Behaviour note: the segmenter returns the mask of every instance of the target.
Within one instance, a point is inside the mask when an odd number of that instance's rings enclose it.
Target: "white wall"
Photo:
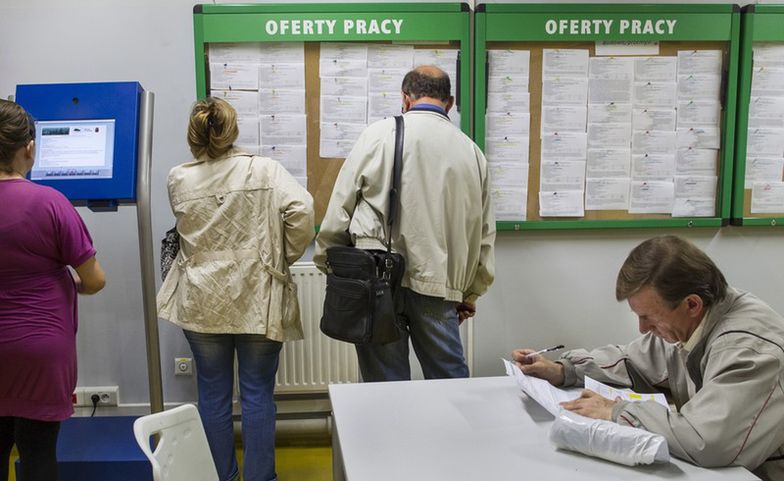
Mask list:
[[[169,168],[190,158],[184,138],[188,112],[195,95],[191,0],[3,0],[0,4],[0,97],[11,95],[19,83],[137,80],[156,94],[152,192],[154,237],[158,240],[173,223],[165,190],[165,178]],[[475,375],[501,375],[500,358],[519,345],[540,347],[564,342],[568,347],[627,341],[636,335],[636,322],[625,305],[614,302],[614,279],[618,268],[632,246],[662,230],[610,230],[499,234],[497,245],[497,280],[490,293],[480,300],[474,325],[476,340]],[[109,278],[107,288],[97,296],[80,298],[79,385],[120,385],[122,403],[144,402],[148,400],[135,209],[125,206],[116,214],[80,211],[88,225]],[[734,285],[751,290],[784,313],[784,251],[780,247],[784,231],[759,228],[671,230],[689,238],[708,251]],[[165,401],[195,400],[194,378],[173,376],[173,357],[190,354],[186,342],[178,329],[162,321],[160,327]]]

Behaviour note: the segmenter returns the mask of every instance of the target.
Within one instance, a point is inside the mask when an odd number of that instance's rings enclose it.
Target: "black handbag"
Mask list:
[[[400,339],[402,331],[397,322],[398,306],[396,298],[405,269],[405,259],[399,254],[391,252],[391,230],[396,215],[402,166],[402,152],[404,136],[403,116],[396,116],[396,130],[392,188],[389,193],[389,211],[386,229],[386,250],[367,250],[349,246],[333,246],[326,250],[328,268],[326,293],[320,327],[324,334],[335,339],[356,344],[385,344]]]
[[[161,270],[161,277],[163,281],[167,276],[179,251],[179,243],[180,237],[175,226],[166,232],[163,239],[161,241],[161,260],[160,264]]]

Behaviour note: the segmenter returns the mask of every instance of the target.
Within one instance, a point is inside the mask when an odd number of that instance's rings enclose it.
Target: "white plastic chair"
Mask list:
[[[219,481],[203,427],[196,407],[191,404],[186,404],[173,409],[140,417],[134,423],[134,433],[138,444],[151,463],[154,481]],[[159,434],[159,442],[153,452],[150,446],[150,437]]]

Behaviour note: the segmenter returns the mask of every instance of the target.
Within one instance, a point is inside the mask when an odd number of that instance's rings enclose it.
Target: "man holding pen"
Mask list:
[[[705,467],[742,465],[764,480],[784,480],[784,319],[758,298],[729,287],[723,275],[710,258],[689,242],[674,236],[662,236],[647,240],[632,250],[619,272],[616,287],[616,300],[626,300],[639,319],[640,337],[625,346],[611,345],[588,351],[581,349],[568,351],[555,363],[528,349],[513,351],[513,358],[524,373],[545,379],[555,386],[581,386],[586,375],[603,382],[629,387],[638,392],[666,391],[677,409],[671,412],[653,401],[636,403],[606,399],[586,389],[577,400],[561,404],[564,408],[589,417],[608,420],[661,434],[667,439],[672,455]]]

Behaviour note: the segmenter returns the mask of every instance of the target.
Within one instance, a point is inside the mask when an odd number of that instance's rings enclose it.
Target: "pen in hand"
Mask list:
[[[564,348],[564,345],[556,345],[558,346],[554,346],[546,348],[530,353],[526,355],[526,358],[531,359],[536,356],[544,353],[549,352],[560,350]]]

